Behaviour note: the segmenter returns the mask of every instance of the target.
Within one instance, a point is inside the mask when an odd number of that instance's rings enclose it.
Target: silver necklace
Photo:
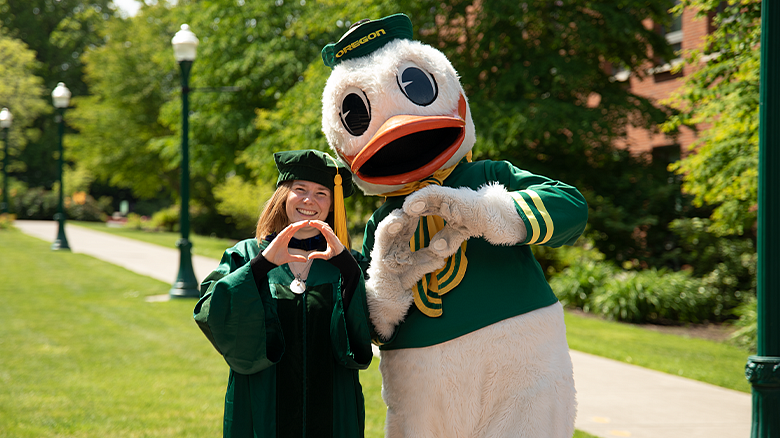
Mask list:
[[[304,265],[300,272],[296,273],[293,267],[294,262],[289,263],[289,267],[295,278],[293,280],[290,284],[290,288],[292,292],[298,294],[302,294],[306,289],[306,281],[313,259],[309,259]]]

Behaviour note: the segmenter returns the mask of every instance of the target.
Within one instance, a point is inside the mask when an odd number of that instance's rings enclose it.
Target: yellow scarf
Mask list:
[[[465,275],[467,264],[467,259],[465,255],[467,241],[463,241],[458,251],[447,259],[444,267],[427,275],[412,287],[415,304],[422,313],[430,317],[438,317],[442,315],[443,309],[441,296],[448,292],[458,285]],[[410,242],[411,252],[427,247],[431,238],[445,226],[444,220],[437,215],[420,217],[418,227]],[[453,166],[436,171],[432,176],[407,184],[399,190],[381,195],[387,197],[408,195],[428,185],[433,184],[441,186],[445,180],[463,160]],[[465,158],[466,162],[471,162],[472,153],[470,151]]]

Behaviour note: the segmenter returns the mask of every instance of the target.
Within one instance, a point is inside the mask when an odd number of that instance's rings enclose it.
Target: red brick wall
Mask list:
[[[686,66],[681,73],[674,74],[667,72],[648,74],[641,80],[633,75],[629,79],[629,87],[636,94],[648,98],[657,103],[669,97],[682,83],[682,78],[693,71],[694,67]],[[684,155],[689,146],[696,138],[694,131],[687,128],[682,128],[676,139],[661,133],[654,134],[643,129],[629,128],[628,144],[620,144],[619,147],[627,147],[638,154],[646,152],[651,152],[654,147],[672,145],[677,144],[681,146],[681,151]],[[683,51],[702,47],[706,36],[710,30],[710,19],[695,17],[695,11],[685,10],[682,17],[682,28],[683,34],[682,47]],[[653,68],[649,64],[646,69]]]

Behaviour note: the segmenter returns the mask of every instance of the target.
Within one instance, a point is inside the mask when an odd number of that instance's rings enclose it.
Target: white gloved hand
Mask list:
[[[433,185],[427,186],[408,196],[403,205],[404,211],[411,216],[439,215],[447,224],[440,234],[449,228],[454,229],[440,237],[446,239],[452,235],[463,236],[467,239],[473,237],[482,237],[492,244],[499,245],[511,245],[524,241],[527,235],[525,225],[517,211],[513,199],[501,184],[490,184],[482,187],[477,191],[464,187],[458,189]],[[456,246],[448,242],[448,248],[456,250],[460,243]],[[436,241],[435,236],[431,244]]]
[[[371,263],[368,269],[368,278],[366,282],[367,298],[371,319],[378,334],[384,339],[389,339],[395,328],[403,319],[414,300],[411,288],[427,274],[443,267],[447,256],[429,246],[418,251],[412,252],[409,243],[417,227],[419,219],[406,214],[400,209],[396,209],[380,222],[375,233],[375,242],[371,254]]]

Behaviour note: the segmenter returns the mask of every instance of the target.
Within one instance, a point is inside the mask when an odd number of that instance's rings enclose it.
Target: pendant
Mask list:
[[[301,294],[305,292],[306,288],[305,282],[302,281],[296,278],[291,282],[290,287],[290,288],[292,292],[297,294]]]

